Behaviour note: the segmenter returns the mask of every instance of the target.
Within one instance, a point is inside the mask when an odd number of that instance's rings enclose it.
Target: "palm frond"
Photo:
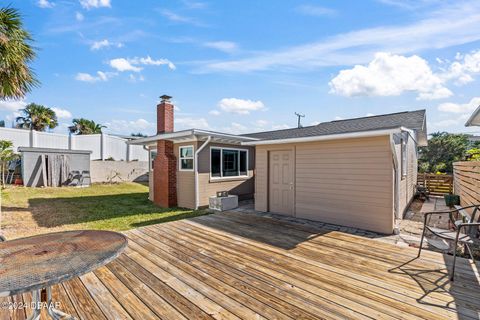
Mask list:
[[[0,99],[4,100],[9,99],[19,99],[24,97],[26,93],[30,91],[35,87],[40,85],[33,70],[29,65],[36,56],[35,49],[32,44],[33,40],[29,32],[24,29],[19,11],[10,7],[0,8]]]

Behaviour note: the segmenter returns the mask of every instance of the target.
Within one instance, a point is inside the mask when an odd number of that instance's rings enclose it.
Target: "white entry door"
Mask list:
[[[294,170],[293,151],[289,150],[284,150],[280,151],[270,151],[269,172],[269,211],[293,216],[294,212],[293,208],[294,206]]]

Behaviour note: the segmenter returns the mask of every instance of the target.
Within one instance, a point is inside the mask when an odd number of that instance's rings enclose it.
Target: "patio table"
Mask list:
[[[55,304],[52,300],[51,286],[90,272],[110,262],[120,255],[128,244],[125,235],[116,232],[106,231],[81,230],[52,233],[7,241],[0,243],[0,297],[8,296],[32,291],[32,303],[33,313],[28,319],[40,319],[41,308],[44,304],[41,300],[41,290],[46,288],[47,298],[46,305],[49,316],[53,319],[76,319],[55,308]]]

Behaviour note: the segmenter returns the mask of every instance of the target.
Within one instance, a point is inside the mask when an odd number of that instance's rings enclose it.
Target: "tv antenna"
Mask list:
[[[296,117],[297,115],[298,121],[298,128],[302,128],[303,126],[301,124],[301,118],[304,118],[305,116],[306,115],[302,114],[295,112]]]

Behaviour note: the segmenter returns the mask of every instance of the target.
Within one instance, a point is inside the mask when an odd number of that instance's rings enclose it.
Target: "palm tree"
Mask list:
[[[140,138],[147,137],[147,135],[140,132],[136,132],[138,133],[131,133],[131,137],[138,137]]]
[[[58,122],[57,117],[54,111],[50,108],[40,105],[33,103],[29,103],[25,108],[20,110],[23,115],[16,118],[17,127],[21,128],[34,130],[39,131],[43,131],[47,128],[53,129],[58,126]]]
[[[5,187],[6,177],[7,165],[9,161],[14,160],[16,155],[13,151],[13,144],[11,141],[7,140],[0,140],[0,158],[1,184],[0,188]]]
[[[98,134],[102,133],[102,129],[107,127],[106,126],[96,123],[92,120],[89,120],[84,118],[81,118],[77,119],[73,119],[72,123],[74,124],[69,128],[69,129],[71,133],[79,135],[94,134]]]
[[[29,63],[35,58],[36,54],[31,44],[32,40],[30,33],[23,29],[23,25],[18,10],[8,7],[4,8],[0,8],[0,100],[13,99],[19,99],[24,97],[26,93],[39,84],[32,69],[29,67]]]

